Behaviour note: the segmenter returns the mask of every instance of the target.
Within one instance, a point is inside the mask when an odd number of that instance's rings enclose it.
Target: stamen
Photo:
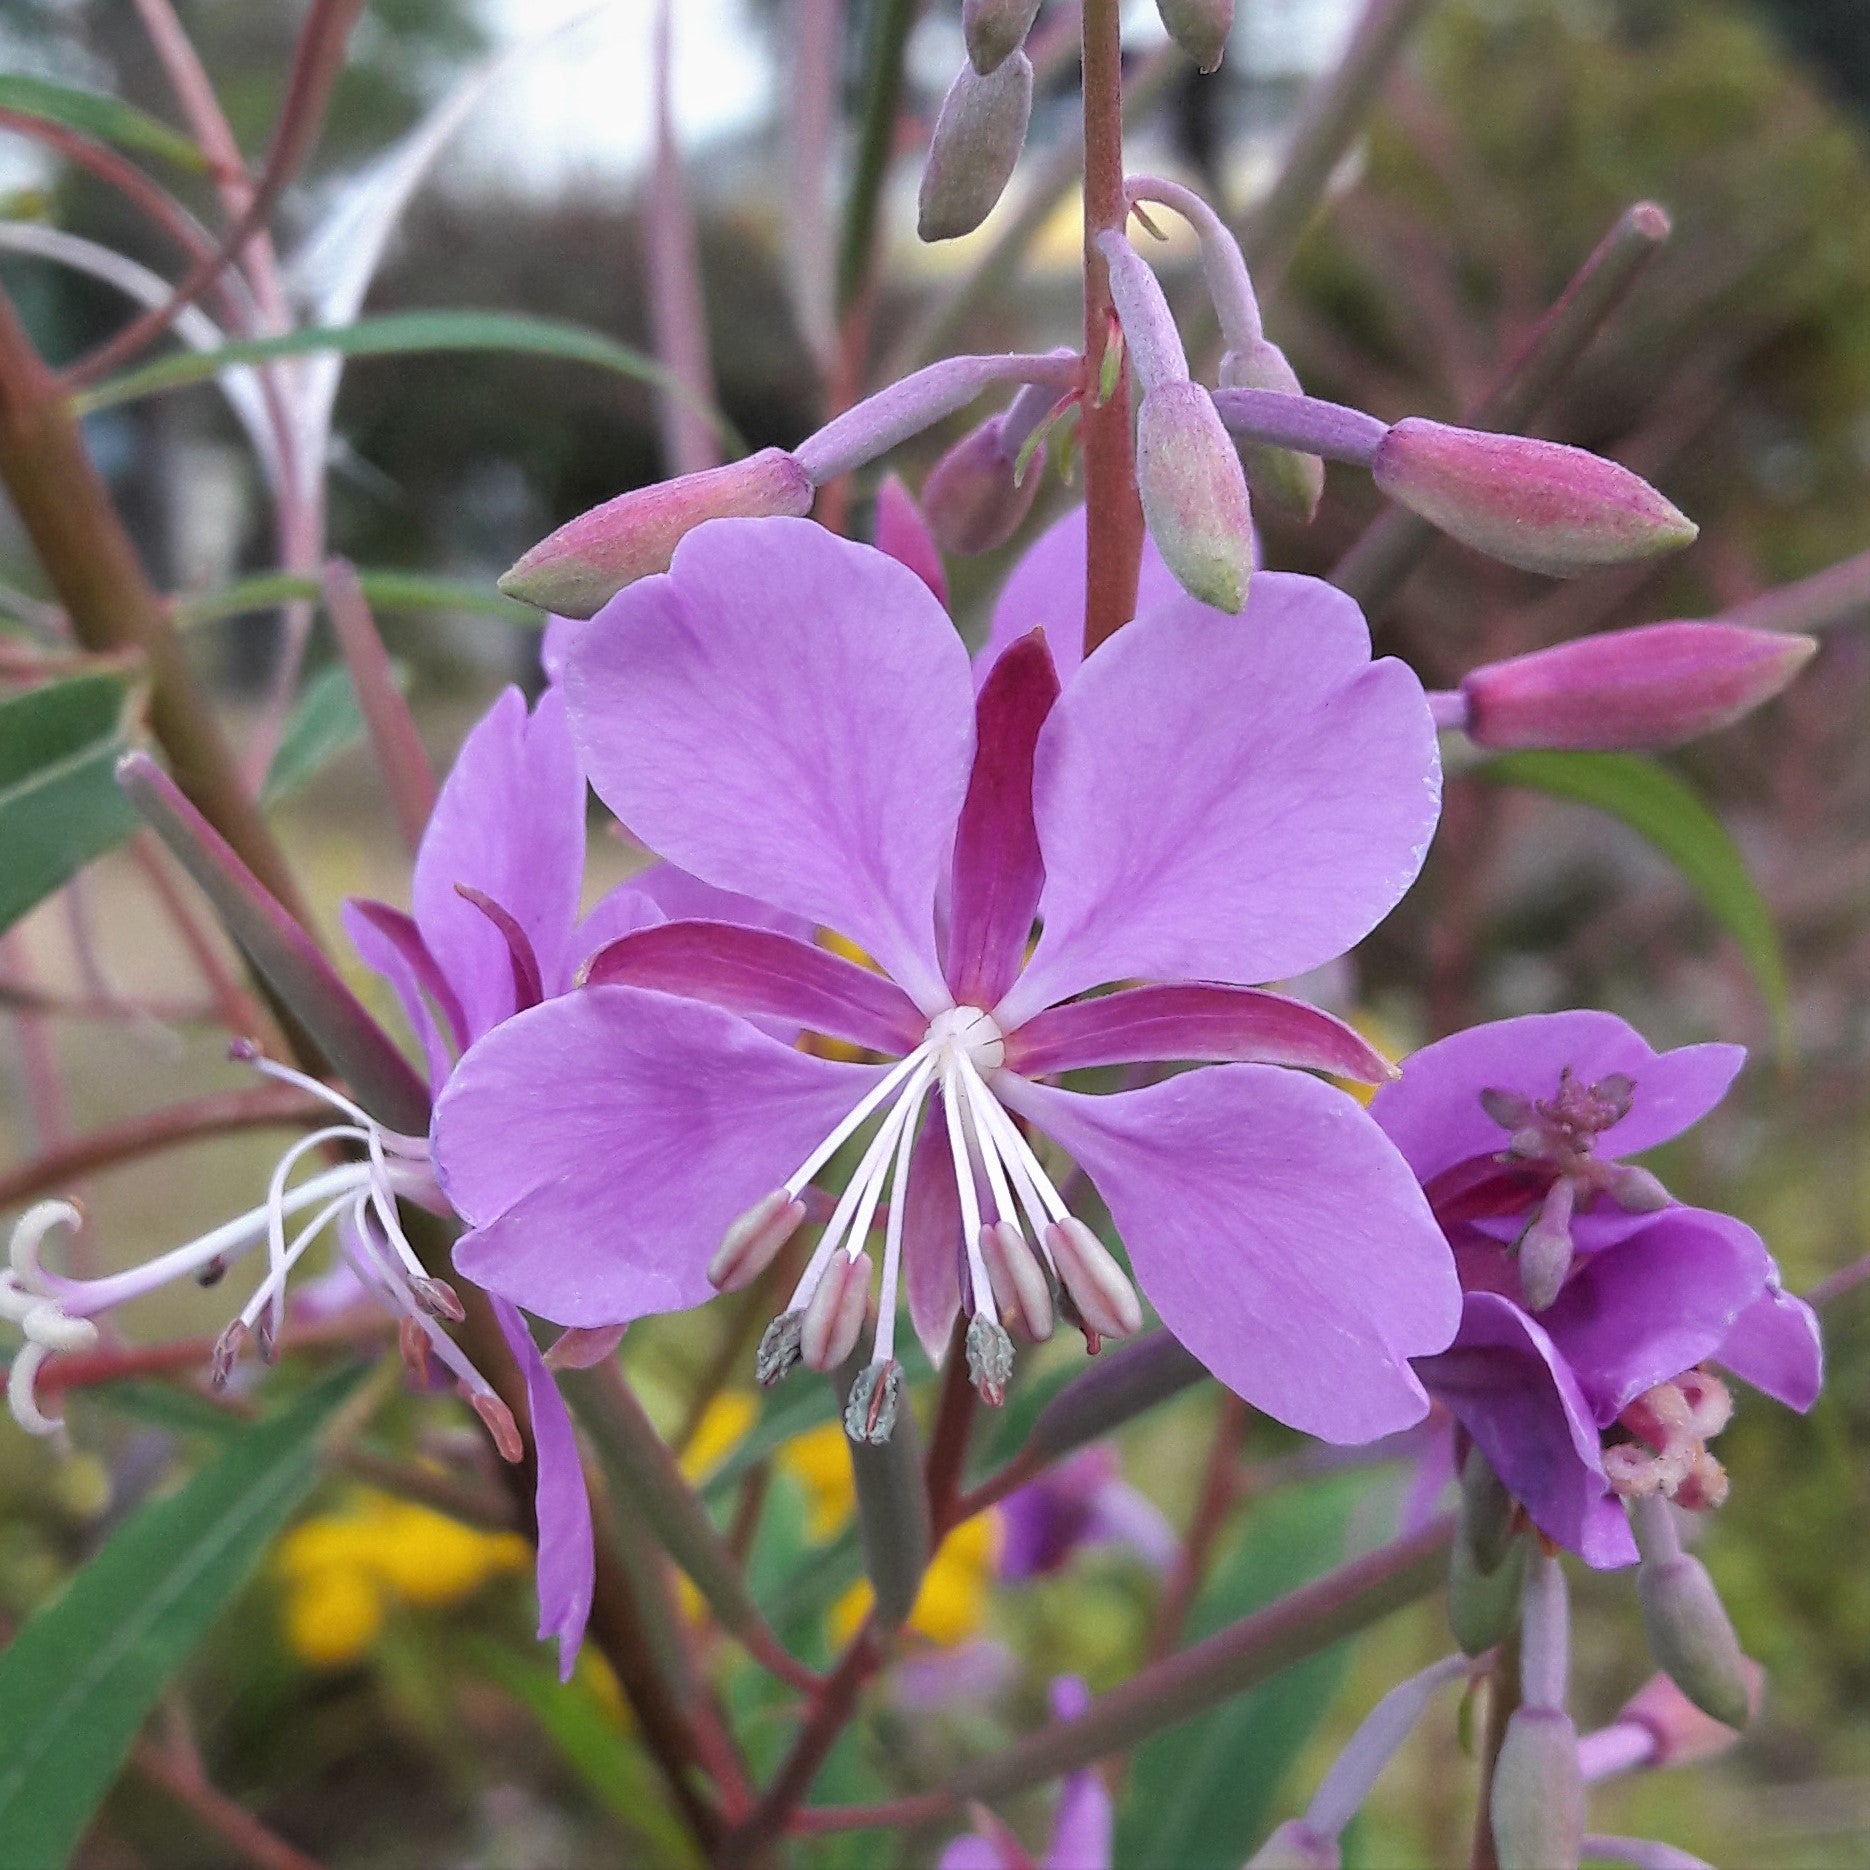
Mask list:
[[[800,1345],[801,1359],[811,1368],[825,1373],[834,1369],[849,1356],[862,1329],[869,1302],[870,1263],[866,1254],[834,1256],[803,1311]]]
[[[798,1309],[789,1309],[771,1321],[762,1337],[755,1359],[756,1380],[762,1388],[773,1388],[800,1361],[803,1315]]]
[[[899,1413],[903,1383],[903,1368],[892,1358],[867,1364],[854,1381],[847,1402],[843,1420],[847,1435],[851,1440],[872,1445],[881,1445],[889,1441]]]
[[[1142,1329],[1143,1317],[1140,1302],[1129,1279],[1110,1252],[1082,1220],[1069,1216],[1052,1224],[1047,1238],[1062,1285],[1086,1325],[1102,1337],[1132,1336]]]
[[[890,1200],[885,1227],[885,1239],[879,1301],[879,1322],[873,1349],[873,1365],[893,1363],[893,1349],[910,1165],[923,1104],[929,1086],[925,1083],[917,1099],[914,1115],[900,1127],[891,1171]]]
[[[807,1184],[842,1145],[904,1080],[929,1056],[930,1048],[926,1041],[886,1073],[818,1146],[784,1185],[790,1197],[796,1199]]]
[[[963,1113],[966,1094],[957,1066],[945,1062],[942,1077],[944,1111],[962,1221],[964,1246],[967,1255],[975,1314],[997,1324],[997,1310],[980,1251],[981,1214]]]
[[[716,1288],[727,1293],[742,1290],[763,1274],[801,1225],[807,1212],[804,1204],[782,1187],[775,1189],[731,1224],[707,1269],[707,1277]]]

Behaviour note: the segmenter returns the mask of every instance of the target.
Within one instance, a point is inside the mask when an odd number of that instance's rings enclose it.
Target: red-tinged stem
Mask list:
[[[1179,1640],[1191,1608],[1205,1580],[1218,1539],[1240,1497],[1236,1482],[1236,1469],[1250,1413],[1247,1405],[1231,1392],[1223,1391],[1204,1470],[1201,1489],[1179,1559],[1166,1585],[1151,1634],[1150,1653],[1153,1659],[1167,1655]]]
[[[931,1521],[937,1540],[955,1515],[977,1398],[968,1374],[965,1350],[967,1317],[958,1316],[952,1329],[945,1362],[944,1378],[933,1425],[925,1469]]]
[[[329,1107],[294,1088],[272,1085],[214,1094],[173,1104],[153,1113],[81,1135],[22,1164],[0,1177],[0,1210],[6,1210],[58,1191],[79,1177],[169,1149],[181,1143],[253,1129],[304,1127],[329,1116]]]
[[[1127,217],[1123,165],[1122,84],[1119,0],[1085,0],[1082,16],[1084,153],[1084,350],[1087,390],[1081,429],[1085,469],[1088,548],[1084,644],[1087,655],[1134,615],[1144,528],[1134,474],[1127,365],[1108,403],[1095,405],[1100,365],[1114,333],[1114,317],[1107,270],[1094,244],[1103,231],[1121,230]]]
[[[147,1739],[138,1741],[131,1756],[135,1769],[183,1805],[202,1828],[212,1833],[255,1870],[321,1870],[319,1861],[276,1835],[263,1822],[211,1784],[194,1761],[180,1758]]]
[[[787,1827],[791,1835],[820,1835],[859,1830],[905,1830],[940,1820],[955,1809],[958,1801],[951,1794],[929,1793],[871,1805],[825,1806],[802,1809],[794,1814]]]
[[[175,1340],[151,1346],[115,1346],[79,1353],[60,1353],[41,1366],[36,1387],[42,1393],[91,1388],[144,1376],[165,1376],[188,1370],[208,1370],[216,1341],[206,1337]],[[350,1346],[371,1337],[388,1338],[392,1327],[382,1313],[371,1311],[360,1315],[352,1311],[315,1324],[290,1329],[279,1338],[279,1355],[335,1346]]]

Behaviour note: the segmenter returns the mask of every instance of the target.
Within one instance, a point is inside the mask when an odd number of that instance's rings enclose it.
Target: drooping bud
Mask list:
[[[1017,164],[1025,139],[1033,92],[1033,67],[1023,51],[1015,49],[985,75],[971,62],[963,66],[944,100],[934,130],[918,198],[918,235],[925,243],[958,238],[980,226],[998,201]]]
[[[835,1252],[803,1311],[799,1349],[802,1361],[809,1367],[825,1373],[835,1369],[852,1351],[863,1326],[868,1309],[871,1266],[867,1256]]]
[[[1194,60],[1204,74],[1214,72],[1222,61],[1234,19],[1235,0],[1157,0],[1157,10],[1171,39]]]
[[[915,572],[944,608],[947,602],[947,584],[940,553],[925,516],[898,475],[890,473],[880,483],[877,494],[873,541],[877,548]]]
[[[1325,475],[1324,462],[1319,456],[1245,439],[1239,442],[1250,487],[1310,521],[1322,497]],[[1303,389],[1282,349],[1263,338],[1242,349],[1229,351],[1221,360],[1218,376],[1222,388],[1266,391],[1289,396],[1303,396]]]
[[[997,1305],[1003,1317],[1034,1343],[1047,1341],[1053,1332],[1054,1314],[1049,1283],[1045,1273],[1019,1229],[1011,1222],[1003,1220],[983,1227],[981,1239],[982,1256]]]
[[[1675,622],[1597,634],[1476,669],[1460,685],[1466,705],[1465,730],[1478,745],[1494,749],[1655,750],[1670,748],[1729,726],[1783,690],[1817,651],[1816,639],[1719,623]]]
[[[768,1268],[805,1219],[806,1207],[783,1188],[775,1189],[734,1221],[729,1227],[707,1270],[709,1281],[723,1292],[739,1291],[752,1283]]]
[[[903,1372],[900,1363],[891,1360],[867,1363],[852,1383],[843,1416],[847,1436],[854,1442],[881,1446],[890,1440],[899,1414],[903,1387]]]
[[[1191,381],[1165,383],[1145,394],[1137,422],[1136,475],[1147,527],[1163,559],[1181,586],[1200,602],[1235,615],[1245,606],[1253,559],[1253,535],[1248,487],[1242,463],[1205,388]]]
[[[1003,1406],[1014,1360],[1014,1349],[1011,1338],[1002,1325],[978,1313],[971,1319],[965,1340],[965,1354],[970,1380],[984,1401],[993,1407]]]
[[[790,1310],[772,1319],[764,1333],[756,1353],[755,1368],[756,1381],[764,1388],[773,1388],[800,1362],[803,1321],[802,1311]]]
[[[1049,1226],[1045,1241],[1065,1292],[1086,1326],[1101,1337],[1119,1338],[1135,1335],[1143,1326],[1143,1313],[1135,1289],[1123,1269],[1086,1224],[1072,1215]]]
[[[1576,1730],[1571,1718],[1559,1709],[1520,1707],[1512,1715],[1494,1767],[1490,1810],[1499,1870],[1574,1870],[1580,1860],[1585,1823],[1585,1801]]]
[[[1642,559],[1687,546],[1697,535],[1698,528],[1641,478],[1615,463],[1575,447],[1538,439],[1463,429],[1410,417],[1392,427],[1376,450],[1371,472],[1380,490],[1451,536],[1505,563],[1550,576],[1573,576],[1599,566]]]
[[[1515,1249],[1523,1298],[1530,1311],[1544,1311],[1555,1301],[1569,1271],[1575,1254],[1570,1225],[1575,1204],[1575,1190],[1569,1178],[1562,1176],[1549,1189],[1535,1215],[1521,1235]]]
[[[990,74],[1025,43],[1042,0],[963,0],[962,23],[969,58],[975,71],[983,75]]]
[[[742,460],[625,493],[568,522],[525,554],[497,583],[503,594],[539,608],[579,620],[590,618],[619,591],[642,577],[666,571],[680,538],[706,520],[723,517],[806,516],[814,499],[813,483],[790,453],[768,448]]]
[[[1646,1636],[1656,1661],[1693,1704],[1714,1719],[1738,1730],[1746,1725],[1751,1713],[1747,1668],[1734,1631],[1708,1572],[1698,1560],[1683,1551],[1670,1507],[1660,1496],[1651,1495],[1626,1502],[1641,1556],[1637,1584]]]

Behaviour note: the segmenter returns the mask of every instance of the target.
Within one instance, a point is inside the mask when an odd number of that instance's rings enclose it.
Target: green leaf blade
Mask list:
[[[58,1870],[74,1851],[168,1677],[178,1668],[248,1577],[317,1477],[318,1434],[362,1379],[362,1367],[353,1365],[332,1373],[278,1414],[247,1431],[173,1494],[146,1506],[121,1526],[59,1596],[33,1616],[0,1657],[0,1830],[6,1862],[18,1870]]]
[[[0,73],[0,108],[25,116],[62,125],[94,139],[142,154],[157,156],[198,175],[208,172],[209,164],[201,149],[186,135],[140,109],[112,96],[26,74]]]

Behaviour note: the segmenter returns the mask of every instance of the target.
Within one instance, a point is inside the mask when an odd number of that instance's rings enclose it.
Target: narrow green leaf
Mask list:
[[[58,1870],[75,1848],[166,1680],[180,1666],[246,1580],[316,1478],[318,1432],[356,1387],[363,1370],[351,1365],[323,1379],[288,1408],[245,1432],[174,1494],[146,1506],[118,1529],[61,1594],[31,1619],[0,1658],[0,1853],[14,1870]]]
[[[446,610],[478,614],[536,627],[543,621],[539,610],[503,596],[491,583],[482,584],[387,569],[357,569],[364,595],[375,611]],[[265,573],[176,601],[175,621],[184,628],[274,608],[298,599],[323,600],[323,586],[317,578],[286,573]]]
[[[134,679],[126,675],[87,674],[0,699],[0,930],[4,930],[135,827],[137,817],[114,784],[114,762],[127,744],[123,721]]]
[[[1517,785],[1597,808],[1617,818],[1661,852],[1683,875],[1721,925],[1734,937],[1772,1014],[1781,1054],[1790,1051],[1789,998],[1783,953],[1769,909],[1730,834],[1693,789],[1673,771],[1648,758],[1634,754],[1536,751],[1499,755],[1474,770],[1489,783]]]
[[[209,379],[229,366],[328,352],[354,357],[473,351],[527,354],[583,363],[652,385],[692,406],[705,417],[730,453],[745,453],[744,442],[713,406],[695,396],[646,354],[578,324],[524,314],[490,311],[448,310],[389,313],[341,326],[310,328],[268,338],[234,341],[207,352],[181,351],[104,381],[74,400],[79,414]]]
[[[200,148],[184,134],[138,108],[109,95],[29,75],[12,73],[0,74],[0,108],[63,125],[95,139],[149,155],[156,155],[199,175],[210,167]]]
[[[149,1379],[130,1379],[96,1385],[85,1392],[88,1401],[148,1425],[180,1433],[203,1434],[222,1444],[238,1438],[250,1426],[237,1414],[222,1407],[197,1390],[180,1383]]]
[[[1178,1870],[1236,1870],[1270,1827],[1283,1780],[1326,1713],[1348,1663],[1349,1645],[1341,1644],[1292,1667],[1187,1726],[1157,1736],[1140,1748],[1120,1820],[1115,1862],[1175,1864]],[[1366,1481],[1344,1477],[1253,1502],[1239,1537],[1207,1583],[1190,1622],[1196,1640],[1264,1606],[1314,1578],[1341,1558],[1350,1513]]]
[[[364,725],[349,676],[341,662],[322,668],[306,683],[282,736],[262,790],[262,804],[271,807],[303,785],[334,758],[361,739]],[[407,671],[396,669],[397,687],[407,688]]]

